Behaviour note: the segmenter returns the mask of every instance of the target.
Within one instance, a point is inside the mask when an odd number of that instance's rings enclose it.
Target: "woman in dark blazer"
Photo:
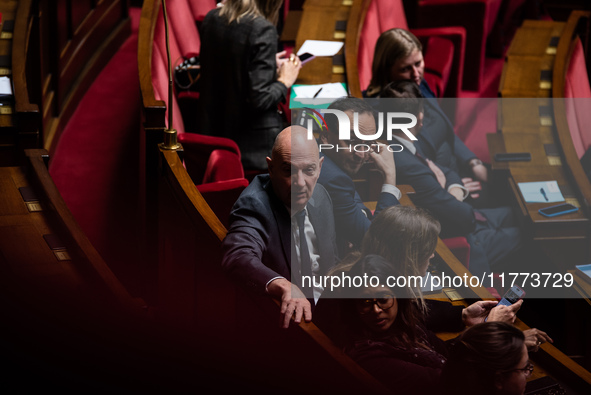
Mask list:
[[[418,38],[408,31],[400,28],[395,28],[383,32],[377,41],[372,66],[372,78],[366,92],[367,97],[383,97],[382,93],[389,83],[395,81],[410,80],[416,82],[424,99],[425,115],[423,121],[422,133],[431,149],[425,153],[429,159],[454,171],[462,176],[464,185],[469,189],[473,197],[477,199],[482,188],[481,183],[486,183],[488,179],[488,170],[481,160],[469,149],[455,133],[453,126],[439,105],[434,94],[424,78],[425,65],[422,52],[422,46]],[[483,207],[487,204],[479,204]]]
[[[200,110],[201,133],[230,138],[237,142],[242,154],[242,162],[245,170],[266,170],[265,158],[269,155],[276,136],[282,128],[282,120],[277,111],[277,105],[285,99],[289,88],[295,81],[302,63],[295,55],[288,59],[283,57],[284,53],[277,53],[278,34],[274,25],[283,0],[227,0],[222,6],[209,12],[203,22],[201,31],[202,39],[200,57],[201,67]]]

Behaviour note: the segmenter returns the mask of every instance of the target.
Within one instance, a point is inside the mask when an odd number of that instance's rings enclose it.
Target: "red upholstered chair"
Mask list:
[[[449,248],[460,262],[469,270],[469,266],[470,246],[467,241],[465,237],[455,237],[453,238],[443,239],[444,244]],[[498,291],[495,287],[500,285],[499,277],[498,274],[493,273],[493,281],[495,286],[490,287],[486,287],[493,297],[500,301],[501,297]]]
[[[453,238],[441,239],[444,243],[453,253],[460,262],[467,268],[469,268],[470,246],[465,237],[455,237]]]
[[[420,0],[417,12],[418,26],[426,28],[449,26],[461,26],[465,28],[466,34],[465,61],[462,88],[467,90],[479,91],[484,67],[487,39],[495,24],[502,0]]]
[[[178,140],[184,147],[184,163],[188,173],[205,199],[221,221],[226,226],[231,208],[244,188],[249,184],[244,177],[239,148],[234,141],[224,138],[200,135],[192,133],[185,133],[185,127],[176,95],[173,95],[172,103],[168,103],[168,70],[165,41],[164,21],[161,14],[154,30],[154,44],[152,58],[152,81],[155,98],[165,102],[167,109],[165,121],[168,125],[168,111],[173,110],[173,127],[178,131]],[[183,12],[169,12],[169,38],[171,57],[172,62],[187,51],[199,51],[193,44],[180,44],[187,38],[189,33],[198,38],[197,31],[191,19],[187,6]],[[167,11],[177,6],[187,5],[187,0],[168,0]],[[173,25],[181,26],[181,20],[186,30],[177,28],[173,29]],[[183,34],[182,39],[177,34]]]
[[[459,93],[464,64],[465,30],[461,27],[446,27],[434,29],[411,29],[411,32],[417,36],[423,45],[423,52],[425,59],[425,79],[438,96],[457,97]],[[381,33],[392,28],[398,28],[409,29],[401,0],[374,0],[370,3],[363,25],[358,48],[358,69],[361,89],[363,90],[367,88],[371,79],[371,69],[376,42]]]
[[[575,42],[566,73],[565,80],[565,90],[564,94],[567,119],[573,144],[580,159],[591,146],[591,134],[589,131],[589,125],[591,125],[591,114],[589,110],[591,107],[591,89],[586,69],[585,56],[581,40],[577,37]]]
[[[184,0],[188,2],[191,10],[191,14],[194,20],[198,23],[202,22],[205,16],[208,12],[216,7],[217,1],[213,0]]]
[[[222,223],[227,226],[231,209],[241,193],[249,184],[245,178],[239,149],[235,142],[229,139],[190,133],[185,133],[179,136],[179,142],[184,146],[184,163],[188,173],[197,184],[197,188]]]

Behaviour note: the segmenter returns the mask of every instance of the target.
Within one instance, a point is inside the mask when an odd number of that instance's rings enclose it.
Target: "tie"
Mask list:
[[[309,276],[311,279],[312,274],[310,254],[307,239],[305,233],[305,222],[306,212],[307,211],[303,210],[296,214],[297,223],[299,228],[300,248],[301,276]],[[302,290],[307,298],[313,300],[313,287],[303,287],[302,281],[298,281],[302,286]]]

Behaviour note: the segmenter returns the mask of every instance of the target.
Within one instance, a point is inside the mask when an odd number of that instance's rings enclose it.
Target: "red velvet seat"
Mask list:
[[[242,191],[248,186],[248,182],[244,177],[244,173],[241,162],[239,149],[234,141],[224,138],[200,135],[191,133],[185,133],[179,136],[179,142],[184,146],[184,162],[188,173],[194,181],[201,180],[196,186],[211,208],[226,227],[231,209]]]
[[[501,0],[420,0],[417,15],[419,27],[440,27],[452,25],[464,27],[466,32],[465,60],[462,87],[465,90],[479,91],[481,85],[485,59],[487,38],[492,31],[501,5]]]
[[[234,141],[224,138],[200,135],[193,133],[186,133],[182,115],[175,94],[172,103],[168,103],[168,69],[166,53],[164,21],[161,14],[154,30],[154,44],[152,56],[152,81],[155,98],[164,101],[167,107],[165,120],[168,125],[168,111],[173,110],[173,127],[178,131],[178,140],[184,147],[184,163],[188,173],[196,184],[197,188],[222,222],[226,226],[231,208],[244,188],[248,185],[248,181],[244,178],[244,173],[240,159],[240,150]],[[169,0],[167,4],[169,13],[169,38],[171,58],[173,62],[184,55],[189,56],[199,52],[198,34],[190,13],[187,0]],[[171,8],[176,8],[174,12],[170,12]],[[190,43],[182,43],[185,41],[193,41]]]
[[[565,80],[565,90],[564,94],[566,111],[571,137],[579,159],[591,146],[591,134],[589,131],[589,125],[591,125],[591,113],[589,110],[591,107],[591,89],[586,69],[585,56],[581,40],[577,37],[570,59],[566,73]]]
[[[451,250],[456,257],[465,267],[469,269],[470,246],[465,237],[452,237],[454,238],[442,239],[442,240],[447,247]]]
[[[425,78],[432,88],[441,96],[457,97],[460,90],[460,83],[462,79],[464,60],[465,32],[462,27],[446,27],[434,29],[417,29],[411,30],[423,44],[426,63]],[[371,68],[375,49],[375,45],[380,34],[387,30],[394,28],[401,28],[409,30],[401,0],[373,0],[369,6],[363,25],[358,48],[358,68],[361,90],[366,89],[371,79]]]
[[[194,21],[202,22],[205,16],[208,12],[216,7],[217,1],[213,0],[186,0],[189,4]]]

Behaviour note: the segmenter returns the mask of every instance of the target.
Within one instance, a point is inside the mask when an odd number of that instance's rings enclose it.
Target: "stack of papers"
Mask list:
[[[576,270],[580,277],[581,277],[590,283],[591,283],[591,264],[586,264],[588,265],[578,265],[576,266]]]
[[[310,40],[306,40],[300,48],[297,53],[298,56],[304,53],[309,53],[316,56],[333,56],[337,54],[340,50],[343,47],[344,43],[340,41],[332,41]]]
[[[12,96],[13,92],[12,91],[12,86],[9,77],[3,76],[4,77],[0,77],[0,97],[7,97]]]
[[[565,200],[556,181],[544,181],[540,182],[526,182],[518,183],[519,188],[526,203],[545,203],[562,202]]]
[[[304,106],[313,107],[324,107],[339,98],[346,97],[348,94],[344,83],[325,83],[327,84],[307,85],[293,85],[290,101],[290,108],[299,108]]]

